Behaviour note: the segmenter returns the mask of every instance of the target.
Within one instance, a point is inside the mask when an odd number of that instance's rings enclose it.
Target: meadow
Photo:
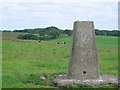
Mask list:
[[[70,57],[71,47],[72,41],[72,37],[59,38],[54,40],[47,41],[43,41],[40,43],[36,40],[20,40],[15,38],[20,34],[18,33],[3,33],[2,40],[2,88],[51,88],[55,87],[54,83],[53,82],[53,78],[57,75],[63,73],[67,73],[68,69],[68,65]],[[96,36],[96,42],[98,53],[98,57],[100,70],[100,74],[111,74],[117,76],[118,74],[118,38],[113,36]],[[56,42],[61,42],[59,41],[66,42],[66,44],[64,45],[57,45]],[[45,80],[40,79],[43,75],[45,78]]]

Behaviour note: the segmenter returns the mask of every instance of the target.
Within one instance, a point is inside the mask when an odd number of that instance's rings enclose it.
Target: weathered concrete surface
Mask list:
[[[67,75],[61,75],[57,76],[54,80],[54,83],[57,84],[58,87],[69,87],[80,86],[78,85],[82,86],[83,84],[83,86],[98,87],[107,86],[111,86],[118,87],[118,78],[112,75],[102,75],[97,79],[89,79],[83,80],[79,79],[81,80],[77,79],[69,79],[68,80]]]
[[[71,79],[77,79],[81,80],[90,79],[98,79],[99,77],[98,59],[97,57],[96,42],[95,36],[94,23],[91,21],[76,21],[75,23],[74,21],[74,26],[73,39],[73,43],[71,53],[71,57],[69,67],[68,74],[68,78]]]

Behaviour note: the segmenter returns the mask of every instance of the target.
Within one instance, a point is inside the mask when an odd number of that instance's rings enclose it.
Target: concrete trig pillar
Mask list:
[[[69,67],[68,74],[68,78],[71,79],[78,79],[82,80],[89,79],[98,79],[99,77],[98,59],[97,55],[96,44],[95,34],[94,25],[93,21],[77,21],[75,22],[74,23],[73,40],[72,48],[71,53],[71,57]]]

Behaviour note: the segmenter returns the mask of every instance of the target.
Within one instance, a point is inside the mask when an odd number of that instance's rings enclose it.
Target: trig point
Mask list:
[[[71,53],[71,55],[69,67],[68,74],[68,78],[73,79],[78,79],[82,80],[87,79],[98,79],[99,77],[98,60],[97,56],[96,43],[95,35],[94,24],[92,21],[76,21],[75,23],[74,21],[74,26],[73,41]]]
[[[54,83],[57,84],[58,87],[69,87],[81,85],[90,86],[94,87],[95,86],[99,87],[104,86],[110,85],[117,86],[118,86],[118,77],[116,77],[112,75],[100,75],[99,73],[99,69],[97,53],[96,44],[95,34],[94,25],[93,21],[75,21],[74,23],[73,40],[71,52],[71,55],[68,69],[68,73],[66,74],[57,76],[54,80]]]

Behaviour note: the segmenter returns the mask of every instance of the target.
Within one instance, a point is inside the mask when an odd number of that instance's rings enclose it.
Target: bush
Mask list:
[[[18,39],[22,39],[33,40],[38,40],[40,38],[36,35],[30,34],[26,34],[24,35],[20,35],[19,34]]]
[[[22,39],[33,40],[50,40],[56,38],[50,35],[43,36],[39,36],[32,34],[26,34],[24,35],[20,35],[19,34],[18,39]]]

